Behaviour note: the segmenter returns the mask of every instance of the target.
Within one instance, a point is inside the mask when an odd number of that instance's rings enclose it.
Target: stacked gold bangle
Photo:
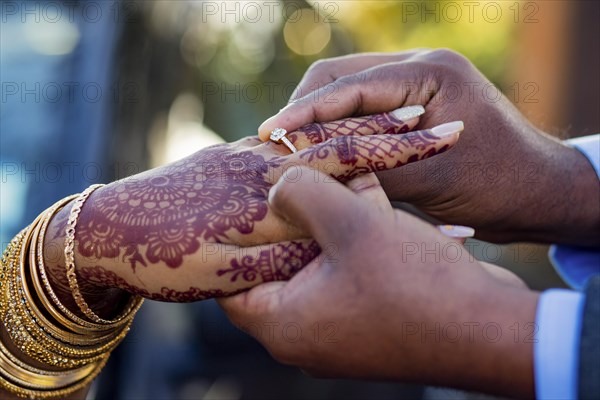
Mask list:
[[[0,318],[7,335],[0,334],[0,387],[21,397],[36,398],[53,398],[66,396],[87,386],[100,372],[114,348],[121,342],[128,332],[134,317],[142,302],[140,296],[133,296],[122,314],[113,320],[105,320],[94,313],[85,301],[80,291],[75,270],[74,249],[77,219],[86,199],[100,185],[93,185],[81,194],[64,198],[38,216],[31,225],[16,235],[7,247],[2,257],[0,273]],[[43,251],[46,230],[53,216],[74,199],[67,224],[65,246],[65,262],[66,274],[74,300],[85,318],[77,315],[62,304],[56,294],[49,280],[44,262]],[[46,367],[33,366],[15,354],[15,350]],[[8,336],[14,350],[4,340]]]

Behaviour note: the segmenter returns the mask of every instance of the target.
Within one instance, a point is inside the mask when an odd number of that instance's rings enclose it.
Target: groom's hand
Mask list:
[[[417,50],[393,54],[362,54],[320,61],[310,68],[292,96],[289,105],[258,128],[263,141],[271,128],[280,127],[291,130],[309,123],[388,111],[401,106],[419,104],[427,109],[417,128],[431,127],[452,120],[464,120],[466,127],[458,146],[451,153],[403,168],[377,174],[391,200],[411,202],[430,215],[446,222],[473,226],[481,238],[498,241],[523,240],[596,244],[600,235],[600,193],[595,172],[583,155],[545,134],[535,127],[463,56],[448,50]]]
[[[300,177],[293,182],[284,178],[271,190],[269,201],[274,210],[284,218],[311,233],[324,252],[289,281],[263,284],[243,294],[219,300],[233,322],[256,338],[281,362],[298,366],[316,376],[399,380],[451,386],[533,398],[532,342],[525,337],[532,332],[537,296],[517,281],[493,272],[494,266],[483,266],[471,258],[460,242],[442,235],[439,230],[405,213],[391,208],[381,187],[372,173],[349,182],[350,189],[312,170],[302,169]]]

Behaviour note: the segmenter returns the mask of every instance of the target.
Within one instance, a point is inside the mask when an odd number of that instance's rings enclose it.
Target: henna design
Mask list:
[[[198,252],[202,241],[230,243],[231,234],[252,234],[256,224],[267,217],[267,195],[272,183],[267,174],[290,159],[273,155],[265,157],[250,150],[241,151],[239,146],[217,145],[174,163],[106,186],[93,193],[80,214],[77,230],[78,254],[97,259],[119,257],[130,264],[134,273],[137,266],[163,263],[172,269],[181,266],[185,256]],[[372,117],[355,118],[324,124],[312,124],[289,135],[304,134],[309,142],[315,144],[339,135],[333,145],[323,145],[308,149],[299,156],[309,162],[335,156],[348,172],[332,175],[343,182],[363,173],[391,168],[385,161],[410,148],[418,148],[425,158],[445,150],[447,146],[437,151],[434,146],[438,138],[426,132],[404,137],[381,136],[375,140],[355,140],[360,136],[376,133],[399,133],[408,131],[408,127],[389,113]],[[215,273],[231,282],[270,281],[288,279],[321,252],[316,242],[293,241],[269,246],[255,255],[232,260],[229,265]],[[116,307],[111,300],[120,297],[105,288],[118,288],[153,300],[185,302],[235,294],[243,290],[202,289],[192,286],[182,292],[163,286],[159,292],[152,292],[128,282],[113,271],[98,265],[94,267],[80,267],[77,272],[81,279],[86,296],[92,297],[95,306],[104,302],[107,313]],[[65,229],[69,207],[65,207],[54,219],[55,239],[59,239]],[[68,286],[63,268],[48,266],[59,289]],[[419,156],[413,156],[407,162],[415,161]],[[68,290],[65,298],[71,300]]]
[[[264,282],[289,279],[319,254],[321,250],[316,242],[312,241],[307,248],[302,242],[293,241],[285,244],[281,244],[269,245],[269,248],[260,251],[257,257],[246,255],[239,260],[235,259],[231,260],[231,267],[227,269],[221,269],[217,271],[217,276],[230,275],[230,281],[234,282],[239,278],[249,282],[255,280],[259,275]]]
[[[251,282],[260,276],[264,282],[289,279],[307,264],[320,254],[321,250],[315,241],[311,241],[308,246],[299,241],[294,241],[284,244],[268,245],[268,249],[260,251],[258,257],[246,255],[239,262],[236,258],[231,261],[231,268],[216,271],[218,276],[231,274],[230,281],[235,282],[240,276],[244,281]],[[99,266],[94,267],[83,267],[78,270],[78,275],[92,286],[97,288],[97,293],[102,295],[106,287],[119,288],[133,294],[139,295],[153,300],[172,302],[188,302],[236,294],[244,290],[226,291],[219,289],[204,290],[197,287],[191,287],[185,291],[179,291],[162,286],[160,293],[152,293],[145,289],[132,284],[127,281],[114,272]]]
[[[315,146],[304,151],[300,156],[311,164],[318,160],[324,160],[332,156],[341,164],[352,168],[341,168],[345,172],[331,174],[339,181],[345,182],[365,173],[376,172],[399,167],[443,152],[448,149],[447,145],[436,151],[435,145],[440,139],[428,131],[420,131],[400,136],[388,135],[381,135],[371,136],[368,141],[355,136],[345,136],[337,138],[328,145]],[[398,154],[402,154],[411,149],[420,150],[423,155],[414,154],[409,157],[406,162],[397,161],[394,165],[389,165],[388,162],[397,158]],[[426,152],[423,151],[429,148]]]
[[[270,184],[266,179],[268,167],[263,157],[248,151],[236,153],[226,146],[218,145],[199,153],[196,157],[188,158],[156,170],[152,170],[107,186],[90,197],[88,201],[92,206],[84,207],[77,229],[78,251],[85,257],[118,257],[124,248],[123,260],[129,262],[134,272],[137,265],[163,262],[171,268],[178,268],[183,262],[183,257],[198,251],[201,240],[220,242],[228,237],[228,231],[234,229],[243,234],[252,233],[256,222],[264,219],[267,213],[266,198]],[[95,211],[86,213],[86,209]]]
[[[274,156],[268,160],[252,151],[229,145],[216,145],[175,163],[119,181],[98,190],[91,195],[79,218],[77,233],[78,252],[84,257],[92,257],[98,259],[119,257],[135,271],[136,267],[162,263],[173,269],[181,266],[185,256],[198,252],[202,241],[230,243],[231,234],[250,234],[254,231],[256,223],[266,218],[268,209],[266,198],[271,184],[267,175],[272,169],[286,162],[285,157]],[[431,147],[421,158],[426,158],[436,153],[435,146],[438,138],[426,132],[402,136],[400,141],[396,135],[379,135],[368,141],[356,140],[358,136],[377,132],[396,133],[408,131],[408,126],[388,112],[374,117],[352,118],[325,124],[312,124],[293,134],[304,133],[310,142],[317,143],[335,136],[341,136],[329,145],[321,145],[308,149],[299,156],[309,162],[335,156],[346,172],[332,175],[339,180],[346,181],[366,172],[378,171],[390,168],[389,161],[410,148],[424,151]],[[260,278],[265,281],[289,278],[320,252],[316,244],[307,248],[300,242],[272,246],[253,257],[248,256],[232,261],[230,267],[219,270],[216,275],[225,276],[232,282],[237,280],[250,281]],[[172,293],[166,287],[160,294],[149,293],[141,294],[147,297],[158,296],[162,299],[200,298],[219,294],[191,287],[189,291]],[[124,287],[127,282],[123,281],[117,285],[133,292],[136,287]],[[109,280],[105,272],[101,280]]]
[[[348,118],[337,121],[325,123],[311,123],[289,134],[288,137],[293,143],[297,141],[300,133],[304,135],[311,144],[316,144],[321,143],[335,136],[364,136],[374,134],[396,134],[408,132],[409,128],[404,122],[396,118],[390,113],[383,113],[372,116]]]
[[[163,263],[172,269],[182,265],[184,257],[198,251],[202,240],[220,242],[226,242],[232,229],[241,234],[252,234],[256,222],[263,220],[267,214],[266,198],[271,184],[266,178],[270,168],[277,166],[277,160],[271,159],[268,164],[263,157],[250,151],[236,151],[235,147],[227,145],[217,145],[170,165],[111,184],[95,192],[88,200],[88,207],[83,208],[77,228],[78,251],[83,257],[108,258],[120,257],[130,264],[135,273],[136,266]],[[350,118],[325,124],[312,124],[300,130],[313,143],[337,135],[363,135],[376,132],[396,133],[409,128],[389,112],[372,117]],[[356,163],[356,158],[367,148],[351,149],[348,144],[343,147],[338,147],[337,152],[346,163]],[[309,159],[326,157],[330,152],[325,146],[308,154]]]
[[[162,287],[160,292],[150,292],[146,289],[133,285],[112,271],[107,270],[100,266],[86,267],[82,268],[78,271],[81,277],[89,282],[101,287],[119,288],[133,294],[138,295],[153,300],[167,302],[191,302],[211,298],[228,296],[240,293],[243,289],[228,292],[218,289],[203,290],[197,287],[191,287],[185,291],[179,291],[165,287]]]

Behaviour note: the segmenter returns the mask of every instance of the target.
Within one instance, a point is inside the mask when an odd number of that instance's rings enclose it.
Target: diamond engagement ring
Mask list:
[[[292,153],[296,153],[298,151],[296,148],[286,136],[287,132],[285,129],[281,128],[277,128],[272,131],[270,136],[270,140],[276,143],[280,142],[284,144],[289,148]]]

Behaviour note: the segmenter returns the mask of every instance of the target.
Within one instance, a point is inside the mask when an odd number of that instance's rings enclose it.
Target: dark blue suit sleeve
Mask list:
[[[580,345],[579,377],[578,390],[580,399],[600,399],[600,275],[596,275],[589,281],[586,291],[586,296]]]

